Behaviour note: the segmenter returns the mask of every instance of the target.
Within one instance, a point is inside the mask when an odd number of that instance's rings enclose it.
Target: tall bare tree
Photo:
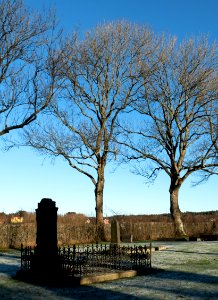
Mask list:
[[[54,16],[50,13],[50,17],[37,15],[26,8],[22,0],[2,0],[0,3],[0,137],[16,129],[22,128],[35,120],[37,115],[47,106],[54,94],[54,83],[56,79],[56,75],[54,71],[57,57],[53,57],[53,48],[55,27]]]
[[[217,45],[208,43],[207,38],[203,37],[196,40],[192,39],[178,44],[175,39],[170,39],[163,44],[163,48],[159,53],[159,59],[154,72],[149,76],[144,77],[144,91],[138,101],[134,103],[134,108],[138,113],[139,122],[135,128],[127,130],[123,144],[131,149],[127,156],[131,159],[136,159],[140,164],[136,169],[138,173],[146,177],[149,181],[155,178],[160,171],[164,171],[170,178],[170,210],[175,226],[175,236],[182,236],[186,234],[184,229],[179,206],[179,190],[184,181],[193,173],[200,175],[200,181],[208,179],[213,174],[218,174],[217,148],[218,144],[217,126],[218,108],[218,70]]]
[[[82,40],[75,36],[67,41],[62,48],[63,68],[59,78],[65,78],[65,83],[62,94],[58,101],[54,102],[50,108],[50,116],[36,128],[26,133],[28,144],[47,154],[63,157],[71,167],[89,178],[94,186],[96,207],[97,239],[103,239],[103,195],[105,179],[105,165],[117,156],[119,150],[113,142],[118,133],[117,128],[117,121],[122,112],[128,111],[130,104],[136,100],[139,92],[142,87],[142,83],[138,77],[141,63],[148,60],[157,44],[150,29],[124,22],[111,23],[96,27],[94,31],[88,32]]]

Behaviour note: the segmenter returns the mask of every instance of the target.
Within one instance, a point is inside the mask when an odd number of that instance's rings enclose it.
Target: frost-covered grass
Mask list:
[[[178,242],[176,243],[158,243],[167,247],[167,250],[154,252],[152,256],[152,266],[157,270],[152,274],[138,277],[99,284],[94,284],[90,286],[86,286],[71,288],[58,288],[42,286],[36,286],[15,280],[13,277],[20,265],[19,252],[15,251],[0,253],[0,299],[21,299],[28,300],[43,299],[47,300],[84,299],[159,299],[218,299],[218,242]]]

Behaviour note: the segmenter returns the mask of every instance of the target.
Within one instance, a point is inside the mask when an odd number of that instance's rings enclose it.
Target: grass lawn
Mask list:
[[[94,284],[90,286],[84,286],[73,288],[53,288],[45,286],[38,286],[29,284],[13,279],[13,276],[20,265],[19,252],[15,251],[5,252],[0,252],[0,299],[10,299],[39,300],[43,299],[47,300],[84,299],[159,299],[218,299],[218,242],[162,242],[153,244],[156,246],[160,245],[166,246],[166,250],[161,251],[157,251],[152,254],[152,265],[156,271],[153,274],[98,284]]]

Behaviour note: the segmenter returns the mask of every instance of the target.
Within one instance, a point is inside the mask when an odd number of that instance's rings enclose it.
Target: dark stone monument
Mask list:
[[[46,198],[43,198],[39,204],[38,202],[38,209],[36,209],[37,234],[36,235],[36,254],[40,256],[49,255],[57,255],[57,212],[58,208],[55,206],[55,202],[50,199]]]
[[[58,208],[56,207],[55,202],[47,198],[43,198],[39,204],[38,202],[38,207],[36,210],[36,219],[37,225],[36,242],[36,246],[32,266],[32,271],[38,273],[49,276],[53,275],[54,276],[58,273],[60,269],[58,259],[57,236],[57,212]]]
[[[112,220],[111,225],[111,243],[118,244],[120,243],[120,226],[118,221],[116,220]]]

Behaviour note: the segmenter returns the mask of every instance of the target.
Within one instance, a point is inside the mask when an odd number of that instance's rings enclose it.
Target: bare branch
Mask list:
[[[95,185],[96,210],[102,214],[104,181],[104,172],[106,165],[118,155],[119,147],[116,142],[119,135],[118,118],[131,109],[130,104],[136,101],[143,89],[143,82],[140,78],[141,64],[145,64],[158,44],[158,40],[154,38],[153,34],[149,28],[133,25],[124,21],[105,24],[86,34],[84,40],[75,35],[64,43],[62,47],[62,66],[59,77],[64,81],[62,92],[49,108],[50,119],[47,124],[52,124],[52,119],[56,126],[47,126],[43,120],[40,129],[42,137],[46,132],[46,144],[51,141],[49,132],[56,130],[56,141],[60,149],[59,153],[67,160],[71,167],[89,177]],[[37,149],[37,143],[42,145],[39,134],[35,144]],[[58,149],[54,143],[49,147]]]
[[[53,72],[55,66],[51,64],[52,48],[52,44],[56,41],[49,36],[55,29],[55,16],[49,13],[49,18],[31,13],[26,9],[22,1],[9,1],[3,0],[0,4],[0,97],[0,136],[4,135],[16,129],[22,128],[34,121],[39,113],[46,108],[55,94],[54,83],[56,79],[56,73]]]

